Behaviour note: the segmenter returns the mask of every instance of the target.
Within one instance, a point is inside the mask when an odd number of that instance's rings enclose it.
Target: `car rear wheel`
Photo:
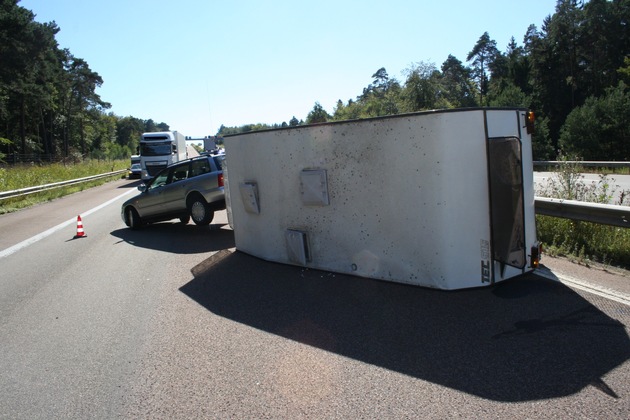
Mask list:
[[[196,225],[208,225],[212,220],[214,215],[213,211],[207,203],[202,197],[197,197],[192,199],[189,206],[189,210],[191,217],[193,221]]]
[[[126,219],[127,221],[127,225],[132,229],[139,229],[143,224],[143,223],[140,217],[137,212],[133,207],[129,207],[126,211],[127,215]]]

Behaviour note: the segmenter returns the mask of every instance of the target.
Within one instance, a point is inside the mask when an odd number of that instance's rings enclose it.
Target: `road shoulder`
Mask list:
[[[559,281],[571,287],[575,287],[630,305],[630,271],[614,267],[591,263],[589,265],[579,264],[563,257],[552,257],[545,255],[541,267],[537,271],[541,276]]]

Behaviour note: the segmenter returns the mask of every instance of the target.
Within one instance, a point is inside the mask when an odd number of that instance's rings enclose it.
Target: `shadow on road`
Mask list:
[[[223,250],[193,269],[194,279],[179,289],[215,314],[282,337],[491,400],[515,402],[547,399],[574,394],[590,384],[614,398],[617,394],[600,379],[630,358],[630,341],[622,323],[611,318],[566,286],[531,274],[490,288],[448,292],[366,279],[262,261],[243,253]]]
[[[113,231],[110,234],[121,239],[121,242],[125,242],[139,247],[179,254],[191,254],[218,251],[234,247],[234,234],[232,230],[222,228],[225,224],[212,224],[208,226],[197,226],[191,223],[186,225],[173,221],[153,224],[138,230],[124,228]]]
[[[128,181],[128,182],[116,188],[123,189],[136,188],[143,183],[140,179],[133,179],[125,178],[124,181]],[[140,193],[139,190],[138,193]]]

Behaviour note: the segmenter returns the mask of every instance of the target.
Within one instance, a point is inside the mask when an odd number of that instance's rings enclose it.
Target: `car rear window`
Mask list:
[[[191,173],[188,177],[198,176],[212,171],[211,162],[207,159],[199,159],[197,160],[193,160],[192,163]]]
[[[214,161],[216,165],[219,170],[223,170],[224,161],[225,159],[225,155],[216,155],[218,156],[213,156]]]

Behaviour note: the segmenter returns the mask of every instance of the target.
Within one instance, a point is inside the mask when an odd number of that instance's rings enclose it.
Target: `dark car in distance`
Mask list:
[[[179,219],[181,223],[187,224],[191,218],[196,225],[207,225],[212,221],[215,211],[225,209],[225,201],[223,171],[223,163],[226,155],[204,155],[173,164],[162,170],[146,184],[142,184],[137,188],[142,192],[122,204],[121,211],[121,217],[125,224],[132,229],[137,229],[146,224],[175,219]]]
[[[141,178],[141,173],[142,171],[141,166],[139,163],[135,163],[133,164],[132,164],[128,171],[128,177],[129,179],[136,178]]]

